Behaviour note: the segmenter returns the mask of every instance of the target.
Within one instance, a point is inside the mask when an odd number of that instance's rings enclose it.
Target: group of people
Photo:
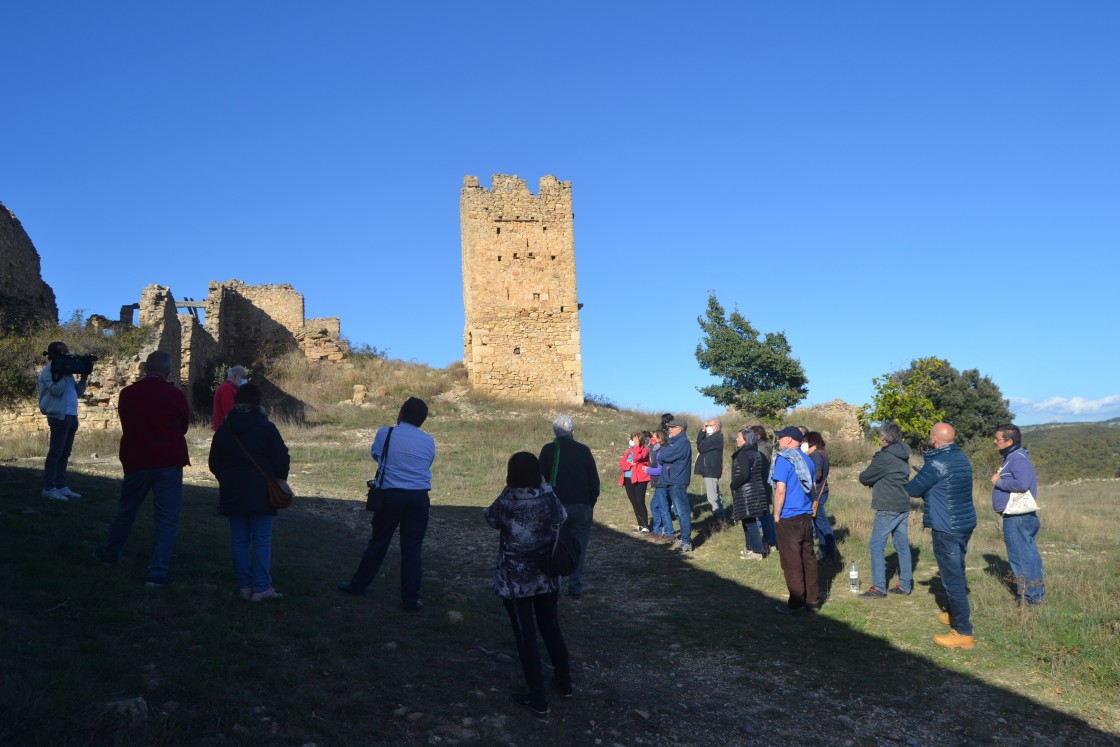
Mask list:
[[[885,422],[879,431],[882,448],[859,477],[861,483],[872,487],[872,507],[876,512],[869,549],[872,563],[872,587],[860,596],[867,598],[884,598],[890,593],[908,595],[913,586],[908,524],[910,497],[923,498],[923,527],[931,529],[933,550],[948,607],[938,613],[938,621],[950,627],[949,632],[933,636],[933,642],[948,648],[972,649],[975,644],[965,571],[968,546],[977,521],[973,495],[973,472],[971,464],[956,442],[955,428],[941,421],[932,427],[922,469],[910,479],[909,447],[901,443],[901,431],[897,425]],[[1028,452],[1022,447],[1020,429],[1012,424],[1000,424],[996,429],[992,440],[1004,461],[989,479],[993,487],[990,504],[999,519],[1019,605],[1032,606],[1042,603],[1045,593],[1042,562],[1036,539],[1040,526],[1037,510],[1012,515],[1007,509],[1012,493],[1030,492],[1032,498],[1037,497],[1037,478]],[[899,584],[886,591],[884,552],[888,536],[893,543],[899,558]]]
[[[522,451],[509,457],[505,487],[484,513],[484,520],[500,532],[493,585],[509,616],[527,688],[512,700],[541,718],[550,713],[536,640],[538,629],[553,666],[552,688],[561,699],[573,695],[568,654],[558,620],[558,598],[565,585],[570,598],[580,600],[594,509],[600,494],[599,472],[590,448],[575,439],[572,416],[562,415],[552,422],[554,437],[536,456]],[[933,426],[923,468],[911,479],[908,449],[896,424],[884,423],[878,432],[881,448],[858,479],[872,489],[872,585],[861,598],[911,594],[913,583],[908,527],[911,496],[924,499],[923,525],[932,529],[934,553],[949,604],[938,618],[952,629],[933,641],[950,648],[973,648],[974,641],[965,581],[965,554],[977,519],[972,500],[972,469],[947,422]],[[731,459],[732,522],[743,524],[745,559],[762,559],[777,550],[789,595],[775,610],[784,615],[801,614],[821,606],[818,560],[837,557],[827,513],[829,460],[821,434],[794,425],[775,431],[776,451],[761,424],[738,430]],[[172,356],[156,350],[145,361],[142,379],[122,389],[118,406],[122,430],[120,457],[124,471],[118,510],[95,557],[109,566],[119,559],[144,498],[152,492],[156,524],[145,584],[154,588],[175,583],[168,570],[182,503],[184,467],[190,464],[185,436],[191,419],[185,395],[172,381]],[[286,479],[291,464],[287,446],[261,406],[261,389],[246,380],[244,367],[234,366],[215,396],[213,437],[207,465],[219,481],[219,513],[229,518],[231,555],[240,596],[253,602],[279,598],[270,571],[272,525],[276,512],[268,497],[268,479]],[[337,586],[341,593],[361,596],[377,576],[394,534],[400,529],[400,591],[403,610],[421,610],[422,548],[430,511],[431,467],[437,454],[434,438],[420,429],[429,415],[426,403],[412,396],[401,405],[396,424],[378,429],[370,448],[384,500],[371,517],[371,537],[352,577]],[[694,472],[702,477],[709,505],[720,529],[728,522],[718,488],[723,468],[723,425],[717,417],[706,422],[697,437],[695,470],[686,421],[666,413],[658,430],[634,432],[619,465],[619,481],[633,507],[637,531],[674,543],[684,554],[692,551],[692,507],[687,490]],[[1041,559],[1035,541],[1039,526],[1037,513],[1002,516],[1012,493],[1037,490],[1037,480],[1017,426],[999,426],[994,441],[1005,461],[992,477],[992,509],[1000,514],[1009,559],[1022,605],[1041,604],[1044,594]],[[40,405],[51,424],[42,495],[54,501],[80,497],[66,486],[66,468],[77,426],[77,400],[86,386],[86,376],[52,375],[50,361],[68,352],[64,342],[48,346],[48,363],[39,379]],[[545,571],[542,560],[564,524],[579,546],[578,564],[565,582]],[[899,558],[899,582],[888,589],[884,553],[890,537]],[[644,498],[652,485],[649,513]]]

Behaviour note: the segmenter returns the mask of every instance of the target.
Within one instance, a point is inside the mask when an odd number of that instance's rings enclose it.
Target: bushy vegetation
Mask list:
[[[1120,428],[1101,424],[1090,423],[1064,426],[1026,429],[1023,434],[1023,444],[1030,452],[1040,480],[1046,482],[1067,481],[1087,478],[1120,477]]]
[[[138,328],[112,332],[87,329],[83,312],[77,309],[63,324],[35,328],[25,333],[6,332],[0,335],[0,406],[36,396],[37,391],[36,380],[46,360],[43,353],[52,341],[64,341],[74,354],[91,354],[103,359],[122,359],[138,354],[144,333]]]

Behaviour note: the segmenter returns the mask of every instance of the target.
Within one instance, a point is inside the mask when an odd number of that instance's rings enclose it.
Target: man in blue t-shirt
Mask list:
[[[777,606],[776,611],[782,614],[798,614],[819,608],[819,590],[818,567],[813,548],[812,522],[813,516],[812,492],[814,485],[815,468],[809,457],[799,450],[803,435],[799,428],[791,426],[776,432],[775,437],[780,451],[774,455],[769,482],[773,485],[774,517],[780,561],[789,593],[788,603]]]

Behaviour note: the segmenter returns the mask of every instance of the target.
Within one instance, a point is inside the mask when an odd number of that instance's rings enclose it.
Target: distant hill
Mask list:
[[[1120,417],[1106,421],[1091,423],[1063,423],[1022,427],[1024,446],[1028,448],[1041,481],[1046,483],[1083,478],[1107,478],[1120,477]]]

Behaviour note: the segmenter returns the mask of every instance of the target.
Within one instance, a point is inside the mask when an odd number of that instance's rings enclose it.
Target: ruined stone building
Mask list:
[[[571,185],[550,175],[540,178],[539,195],[534,196],[518,176],[494,174],[490,190],[480,186],[477,176],[465,176],[460,202],[464,307],[465,311],[464,362],[472,386],[479,391],[503,397],[578,405],[583,403],[582,367],[575,263]]]
[[[0,202],[0,329],[12,328],[22,330],[39,323],[57,324],[58,311],[53,290],[42,280],[40,257],[31,240],[14,214]]]

